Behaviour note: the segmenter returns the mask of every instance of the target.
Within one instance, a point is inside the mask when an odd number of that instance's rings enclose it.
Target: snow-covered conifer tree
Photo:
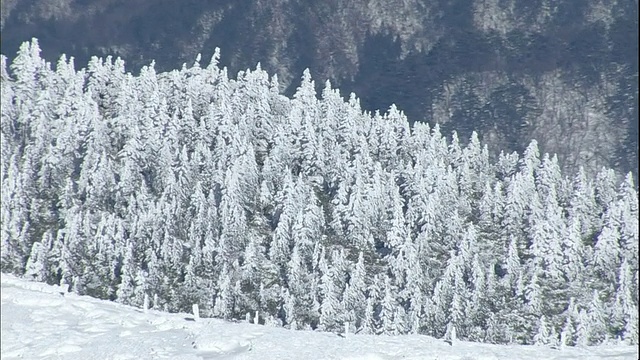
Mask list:
[[[332,265],[331,268],[326,259],[321,258],[320,263],[320,269],[322,274],[319,284],[322,296],[320,308],[319,328],[324,331],[338,331],[342,323],[344,311],[341,301],[337,284],[337,275]]]

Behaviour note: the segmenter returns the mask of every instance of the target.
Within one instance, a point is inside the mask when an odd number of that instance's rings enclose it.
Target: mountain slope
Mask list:
[[[291,95],[297,86],[296,78],[309,66],[315,79],[330,79],[344,91],[358,93],[366,110],[385,109],[393,102],[406,112],[410,120],[444,124],[445,134],[455,129],[465,141],[474,129],[495,150],[521,151],[535,137],[543,152],[558,153],[562,168],[575,172],[582,165],[593,175],[604,166],[638,174],[638,31],[637,0],[549,1],[545,0],[407,1],[328,1],[290,0],[267,1],[253,0],[201,2],[164,0],[100,1],[61,0],[43,2],[34,0],[2,1],[2,44],[4,55],[14,54],[21,42],[36,36],[45,44],[43,55],[53,62],[61,53],[74,54],[80,64],[86,63],[90,55],[117,55],[128,59],[130,68],[135,70],[155,59],[159,70],[168,70],[192,62],[198,52],[208,59],[217,45],[224,49],[222,63],[228,65],[232,73],[254,66],[258,62],[271,73],[277,73],[282,87]]]

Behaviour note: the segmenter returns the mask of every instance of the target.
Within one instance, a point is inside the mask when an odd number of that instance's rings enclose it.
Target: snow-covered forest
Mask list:
[[[278,93],[278,80],[258,67],[238,73],[234,80],[218,64],[218,50],[209,64],[196,63],[168,73],[155,73],[152,63],[136,76],[126,72],[123,60],[94,58],[80,71],[63,55],[54,68],[42,59],[36,39],[24,44],[11,64],[1,56],[1,85],[2,271],[53,284],[68,284],[74,292],[142,307],[146,295],[155,309],[186,312],[199,303],[201,315],[229,319],[257,313],[260,322],[291,328],[341,332],[348,321],[352,332],[375,334],[425,334],[442,338],[454,329],[459,339],[482,342],[560,345],[596,345],[605,342],[638,344],[638,195],[633,178],[604,168],[594,179],[583,174],[562,174],[555,155],[539,154],[535,140],[523,154],[490,155],[475,135],[462,147],[455,134],[441,134],[438,127],[416,122],[412,127],[401,111],[393,106],[385,114],[362,112],[355,94],[346,101],[328,82],[319,95],[307,70],[292,100]]]

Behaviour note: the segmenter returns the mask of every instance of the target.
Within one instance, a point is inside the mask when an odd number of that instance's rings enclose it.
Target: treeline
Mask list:
[[[262,322],[297,329],[341,330],[348,320],[354,332],[378,334],[420,333],[440,337],[455,327],[458,338],[481,342],[563,345],[592,345],[608,342],[638,343],[638,195],[631,175],[620,182],[612,170],[603,169],[593,180],[582,172],[570,177],[562,174],[555,156],[540,155],[534,140],[523,154],[501,154],[493,161],[474,133],[466,146],[461,146],[455,132],[449,140],[425,123],[410,124],[394,105],[385,114],[363,112],[354,94],[346,102],[328,82],[319,95],[307,70],[292,100],[279,94],[277,79],[258,68],[238,73],[235,80],[218,67],[219,52],[205,68],[198,59],[193,66],[158,75],[151,63],[136,76],[126,72],[123,60],[93,58],[85,68],[76,71],[73,60],[62,56],[53,70],[41,57],[36,39],[23,44],[13,62],[1,59],[2,270],[40,281],[69,284],[75,292],[138,306],[149,296],[154,307],[172,311],[187,311],[197,302],[204,317],[239,318],[258,312]]]

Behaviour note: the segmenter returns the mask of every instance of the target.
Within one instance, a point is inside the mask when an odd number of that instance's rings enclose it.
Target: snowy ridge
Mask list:
[[[539,346],[508,346],[457,342],[452,346],[432,337],[416,335],[396,336],[351,335],[342,338],[334,334],[305,331],[292,331],[280,328],[243,323],[235,323],[214,319],[202,319],[196,322],[191,314],[171,314],[150,310],[146,313],[140,309],[66,292],[59,287],[27,281],[2,273],[1,359],[271,359],[339,359],[343,360],[434,359],[478,360],[491,359],[638,359],[638,348],[631,346],[605,346],[582,348],[553,349]]]

